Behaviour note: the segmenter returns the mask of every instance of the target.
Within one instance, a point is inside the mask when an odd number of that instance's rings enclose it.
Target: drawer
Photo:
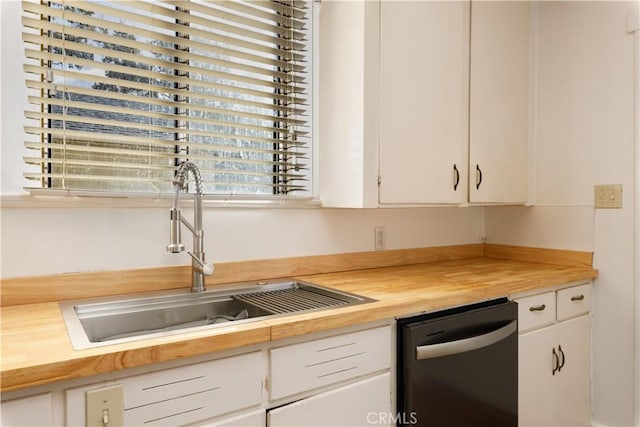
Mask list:
[[[66,407],[67,425],[85,425],[85,393],[90,390],[94,390],[120,383],[124,389],[124,424],[128,426],[175,426],[197,422],[228,413],[259,405],[262,400],[263,360],[260,351],[237,356],[149,373],[116,380],[107,384],[95,384],[66,390]]]
[[[554,323],[556,319],[556,296],[554,291],[523,298],[517,300],[518,304],[518,325],[519,332],[523,332],[532,329],[549,325]]]
[[[386,420],[390,419],[391,402],[390,398],[391,384],[390,373],[386,372],[350,384],[332,389],[270,410],[267,416],[269,426],[345,426],[360,427],[391,426]]]
[[[125,425],[178,425],[205,419],[222,414],[256,405],[261,402],[262,377],[261,372],[262,367],[260,353],[256,352],[243,355],[128,378],[121,381],[125,388]]]
[[[573,317],[591,312],[591,306],[592,284],[586,284],[569,288],[560,290],[557,293],[557,317],[558,321],[564,320]]]
[[[390,368],[390,359],[392,346],[390,326],[381,327],[307,342],[274,349],[270,350],[271,399],[277,399],[305,391],[328,385],[373,372]]]

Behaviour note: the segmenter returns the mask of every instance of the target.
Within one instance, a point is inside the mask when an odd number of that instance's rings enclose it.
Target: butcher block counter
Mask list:
[[[81,276],[61,275],[43,280],[4,279],[1,336],[1,392],[104,373],[303,335],[337,328],[443,309],[498,297],[519,295],[574,282],[590,280],[597,277],[597,271],[591,268],[591,253],[488,245],[464,245],[452,247],[323,256],[273,261],[221,265],[216,272],[218,282],[237,277],[238,281],[257,280],[256,271],[266,272],[263,279],[290,276],[303,281],[372,298],[375,302],[359,305],[261,320],[236,325],[232,324],[192,332],[82,350],[72,348],[58,304],[66,295],[60,290],[61,282],[68,282],[68,299],[105,293],[106,281],[113,293],[136,292],[168,287],[171,280],[188,278],[187,266],[175,270],[176,277],[169,271],[163,271],[162,280],[144,280],[139,272],[136,281],[127,274],[105,277],[87,274]],[[48,293],[42,289],[48,286],[56,289]],[[88,282],[93,276],[96,282],[92,287]],[[24,289],[24,298],[20,298],[19,289]],[[144,277],[155,274],[145,270]],[[93,294],[86,294],[87,287]]]

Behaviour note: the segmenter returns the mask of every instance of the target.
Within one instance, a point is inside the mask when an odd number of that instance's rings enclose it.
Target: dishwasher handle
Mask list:
[[[416,347],[416,356],[417,360],[422,360],[456,354],[478,349],[492,345],[504,339],[517,331],[517,321],[515,320],[504,326],[491,332],[481,335],[454,341],[421,346]]]

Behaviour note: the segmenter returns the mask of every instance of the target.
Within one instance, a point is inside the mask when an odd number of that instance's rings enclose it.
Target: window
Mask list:
[[[172,180],[177,164],[190,159],[201,169],[207,195],[310,197],[311,93],[311,4],[303,0],[203,1],[150,1],[57,0],[48,2],[23,2],[23,31],[27,61],[25,68],[33,110],[25,112],[28,155],[24,160],[36,169],[25,174],[37,188],[95,192],[164,194],[172,192]]]

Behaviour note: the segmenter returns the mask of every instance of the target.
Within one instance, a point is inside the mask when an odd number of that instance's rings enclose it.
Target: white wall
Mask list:
[[[486,212],[486,232],[490,242],[554,248],[594,251],[594,265],[601,273],[595,284],[593,328],[593,420],[596,425],[629,426],[634,424],[634,300],[639,278],[634,277],[634,262],[638,256],[634,248],[635,223],[635,128],[639,113],[634,104],[636,75],[634,35],[627,32],[626,17],[638,8],[638,2],[541,2],[537,4],[537,41],[536,94],[534,124],[535,208],[488,208]],[[619,210],[593,210],[593,185],[619,183],[623,185],[623,208]]]
[[[386,227],[388,249],[439,246],[453,244],[478,243],[483,227],[483,213],[481,208],[468,209],[461,208],[370,210],[227,208],[207,208],[204,215],[205,249],[208,261],[219,262],[374,250],[374,227],[379,224]],[[164,251],[168,241],[168,208],[123,208],[103,209],[81,208],[2,208],[1,274],[3,278],[82,271],[109,270],[190,264],[187,254],[173,255]],[[184,238],[185,245],[190,246],[190,239]],[[189,208],[183,212],[190,219]]]

